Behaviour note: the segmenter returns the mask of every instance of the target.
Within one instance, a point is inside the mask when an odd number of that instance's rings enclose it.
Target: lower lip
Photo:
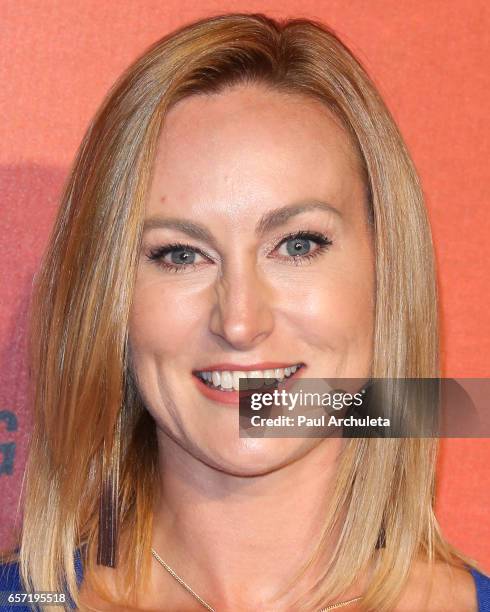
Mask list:
[[[281,382],[267,387],[261,387],[258,389],[239,391],[223,391],[210,387],[201,380],[198,376],[193,374],[192,376],[199,391],[207,398],[219,403],[230,404],[238,404],[241,396],[243,398],[257,392],[268,392],[268,390],[273,391],[279,383],[282,389],[283,388],[287,390],[290,382],[299,377],[298,374],[306,368],[303,366],[298,368],[294,374]]]

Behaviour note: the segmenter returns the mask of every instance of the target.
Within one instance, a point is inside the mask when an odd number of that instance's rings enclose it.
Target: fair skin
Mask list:
[[[238,405],[209,395],[194,374],[218,364],[233,364],[235,370],[272,362],[278,367],[302,363],[295,377],[369,377],[372,355],[374,320],[374,259],[371,231],[367,224],[365,190],[355,151],[342,127],[319,102],[250,85],[232,88],[217,95],[188,97],[170,110],[160,137],[145,217],[146,223],[132,309],[129,334],[132,365],[146,406],[156,421],[159,447],[161,492],[155,505],[152,544],[167,563],[219,612],[293,610],[292,599],[306,590],[320,570],[319,565],[280,600],[270,603],[310,555],[322,522],[343,439],[301,438],[244,438],[238,436]],[[156,561],[152,561],[149,587],[137,609],[204,610]],[[169,244],[185,244],[185,251],[168,251],[155,261],[148,256]],[[364,576],[342,599],[360,595],[366,583]],[[257,233],[258,221],[282,210]],[[189,235],[189,224],[199,225],[202,233]],[[111,583],[113,570],[101,568],[101,574]],[[409,607],[414,601],[411,593],[404,600]],[[300,255],[290,255],[295,243]]]

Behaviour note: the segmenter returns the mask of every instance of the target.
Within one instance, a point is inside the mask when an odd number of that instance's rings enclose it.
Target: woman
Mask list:
[[[240,377],[435,377],[439,375],[436,294],[430,233],[417,176],[393,120],[361,66],[332,32],[306,19],[278,23],[261,15],[238,14],[199,21],[159,41],[122,76],[93,121],[79,151],[37,285],[32,332],[35,422],[26,475],[24,523],[17,565],[6,566],[13,577],[1,587],[12,590],[19,567],[27,590],[69,591],[80,610],[315,610],[342,607],[351,610],[484,610],[485,577],[441,536],[433,511],[435,440],[427,439],[240,438],[238,434],[237,385]]]

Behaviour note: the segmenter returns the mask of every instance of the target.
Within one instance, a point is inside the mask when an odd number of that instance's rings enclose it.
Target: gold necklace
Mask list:
[[[205,608],[210,612],[216,612],[216,610],[205,601],[163,560],[153,548],[151,548],[152,555],[168,572],[175,579]],[[346,606],[362,599],[363,597],[359,596],[349,600],[330,605],[321,609],[319,612],[326,612]]]

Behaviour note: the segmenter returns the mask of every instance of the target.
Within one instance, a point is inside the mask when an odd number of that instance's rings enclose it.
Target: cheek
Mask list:
[[[148,355],[177,355],[181,352],[183,347],[189,347],[189,341],[196,337],[196,329],[202,319],[202,299],[185,288],[179,290],[174,287],[171,289],[162,282],[143,279],[136,283],[133,301],[129,321],[129,335],[132,348],[138,353]]]
[[[303,327],[308,337],[314,337],[333,348],[361,338],[370,333],[373,324],[372,309],[368,295],[343,279],[339,279],[338,283],[333,280],[326,287],[319,287],[308,296],[303,312]]]
[[[350,260],[342,256],[331,260],[318,274],[305,275],[304,282],[296,283],[296,297],[291,295],[285,300],[288,316],[297,329],[301,329],[301,336],[306,339],[308,344],[324,349],[336,350],[349,348],[349,346],[370,345],[374,327],[374,273],[370,257],[354,257]]]

